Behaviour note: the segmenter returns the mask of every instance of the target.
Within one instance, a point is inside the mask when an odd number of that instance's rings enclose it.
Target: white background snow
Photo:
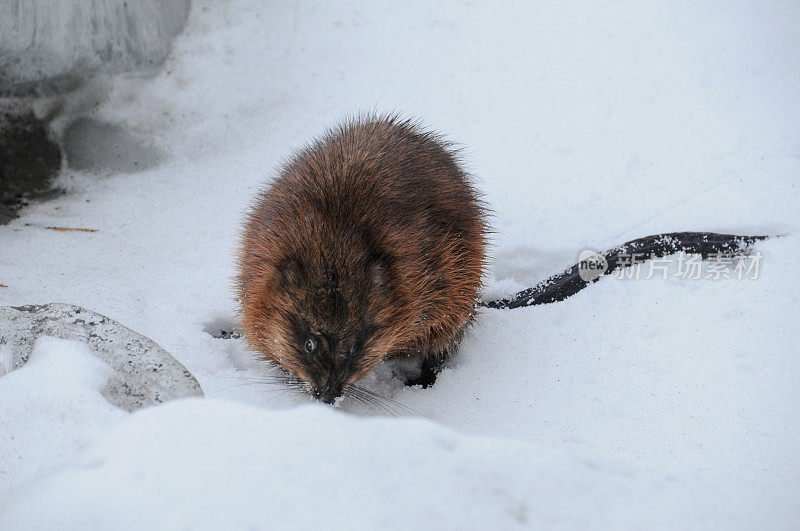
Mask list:
[[[81,345],[43,337],[28,365],[0,378],[0,528],[360,528],[664,527],[793,528],[800,526],[800,188],[800,9],[795,2],[556,2],[270,3],[242,0],[226,2],[194,1],[186,28],[160,73],[152,78],[120,75],[94,84],[65,107],[75,116],[117,124],[165,153],[162,164],[138,173],[65,171],[59,179],[69,195],[31,206],[0,234],[0,306],[68,301],[107,315],[163,345],[197,377],[208,399],[182,401],[128,415],[111,407],[99,394],[109,371]],[[564,302],[513,311],[483,310],[460,351],[430,389],[405,388],[384,370],[370,376],[367,385],[416,411],[417,415],[392,415],[345,400],[341,410],[311,404],[304,396],[256,381],[273,373],[252,359],[243,340],[214,339],[205,330],[236,319],[232,282],[238,230],[248,204],[287,155],[347,115],[372,109],[417,117],[463,146],[465,163],[493,211],[492,268],[486,279],[487,298],[511,294],[575,263],[581,249],[603,249],[647,234],[684,230],[784,235],[757,245],[762,267],[756,280],[604,279]],[[93,233],[49,231],[48,225],[99,229]]]

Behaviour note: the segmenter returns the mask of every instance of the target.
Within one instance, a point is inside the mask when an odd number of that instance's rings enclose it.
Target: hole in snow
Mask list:
[[[242,331],[238,323],[233,319],[225,317],[216,317],[205,324],[203,331],[215,338],[222,339],[235,339],[241,337]]]

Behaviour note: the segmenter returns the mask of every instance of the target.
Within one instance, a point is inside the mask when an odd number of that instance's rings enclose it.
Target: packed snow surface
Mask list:
[[[161,344],[199,379],[208,400],[187,400],[128,414],[109,406],[100,393],[109,370],[81,345],[43,337],[27,365],[0,378],[0,529],[71,528],[325,528],[348,524],[355,528],[674,527],[791,529],[800,526],[800,239],[800,8],[793,2],[593,2],[413,3],[274,3],[193,1],[185,32],[177,37],[161,72],[155,77],[118,76],[98,82],[65,103],[56,131],[79,119],[115,125],[164,154],[162,163],[139,172],[66,170],[59,179],[70,194],[29,208],[0,234],[0,305],[70,302],[109,316]],[[382,366],[363,384],[402,405],[369,406],[345,399],[339,410],[308,404],[308,398],[268,381],[276,373],[254,359],[242,339],[219,339],[211,334],[236,324],[232,285],[238,230],[249,203],[287,156],[339,120],[363,110],[396,111],[421,120],[463,146],[464,163],[493,211],[492,266],[486,277],[486,297],[507,296],[571,265],[585,249],[601,250],[648,234],[686,230],[782,235],[757,245],[758,278],[716,278],[706,265],[699,279],[685,278],[676,262],[662,274],[603,279],[564,302],[510,311],[482,310],[457,355],[430,389],[405,388]],[[89,228],[98,232],[52,232],[51,226]],[[0,375],[8,355],[0,343]]]
[[[699,522],[711,519],[729,526],[776,526],[800,515],[793,498],[797,489],[766,488],[742,481],[678,480],[662,473],[652,473],[597,461],[529,442],[462,435],[420,419],[362,419],[344,415],[318,405],[271,412],[215,399],[181,401],[139,412],[115,428],[68,469],[21,491],[18,502],[0,518],[0,528],[42,528],[103,528],[116,521],[130,528],[232,529],[273,528],[325,529],[333,527],[366,529],[387,528],[406,529],[409,522],[419,522],[432,529],[475,527],[483,529],[510,528],[526,524],[556,523],[576,526],[589,522],[618,527],[635,520],[639,525],[664,526],[687,518]]]

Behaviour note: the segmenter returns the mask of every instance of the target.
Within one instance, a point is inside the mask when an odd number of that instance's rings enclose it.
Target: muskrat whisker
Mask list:
[[[253,376],[229,375],[224,375],[225,378],[240,380],[241,383],[236,384],[221,388],[219,389],[227,389],[252,385],[276,386],[280,389],[303,390],[302,383],[296,378],[288,374],[279,374],[275,375]]]
[[[364,406],[368,405],[366,401],[364,401],[362,397],[359,395],[353,394],[349,394],[348,393],[347,398],[351,399],[355,402],[359,404]]]
[[[381,409],[385,412],[391,415],[398,415],[398,412],[394,410],[389,408],[388,405],[379,400],[375,397],[362,393],[360,389],[353,388],[352,384],[349,389],[349,396],[356,397],[356,396],[362,400],[362,403],[370,405]]]
[[[422,416],[422,414],[415,410],[405,405],[390,398],[361,387],[355,385],[351,385],[351,389],[353,393],[358,395],[374,404],[379,406],[395,415],[405,414],[409,415]]]
[[[218,389],[229,389],[247,386],[254,385],[272,385],[279,386],[279,388],[283,388],[284,386],[283,384],[276,382],[260,382],[255,381],[251,382],[246,382],[235,384],[230,385],[225,387],[221,387]]]
[[[369,390],[359,386],[352,384],[352,388],[353,388],[363,393],[365,393],[379,400],[383,400],[409,414],[415,414],[413,415],[423,416],[421,413],[393,399],[380,394]]]
[[[390,415],[394,416],[398,415],[398,412],[389,408],[387,405],[377,400],[373,397],[364,396],[363,399],[368,403],[376,408],[377,408]]]
[[[256,385],[261,382],[244,382],[246,383],[236,384],[232,385],[213,388],[213,390],[218,391],[223,391],[236,388],[252,385]],[[270,389],[266,389],[265,392],[269,393],[273,393],[282,391],[286,389],[282,384],[281,386],[277,386]]]
[[[270,402],[274,401],[275,400],[280,397],[285,395],[291,391],[293,390],[289,389],[286,389],[281,392],[277,393],[279,394],[274,395],[270,398]]]
[[[285,377],[278,376],[262,377],[257,377],[235,376],[231,375],[229,376],[223,376],[226,378],[241,380],[248,382],[269,383],[277,383],[284,384],[289,383],[289,379]]]

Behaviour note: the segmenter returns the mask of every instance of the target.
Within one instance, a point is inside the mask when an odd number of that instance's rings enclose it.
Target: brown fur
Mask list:
[[[304,384],[314,397],[330,402],[382,360],[396,356],[416,356],[439,360],[456,346],[473,315],[485,261],[485,225],[483,208],[449,146],[436,135],[419,129],[414,123],[397,119],[369,117],[344,124],[292,158],[279,175],[259,197],[246,222],[239,263],[238,289],[243,311],[243,326],[247,340],[264,358],[281,366]],[[310,336],[318,347],[311,355],[304,349]]]

